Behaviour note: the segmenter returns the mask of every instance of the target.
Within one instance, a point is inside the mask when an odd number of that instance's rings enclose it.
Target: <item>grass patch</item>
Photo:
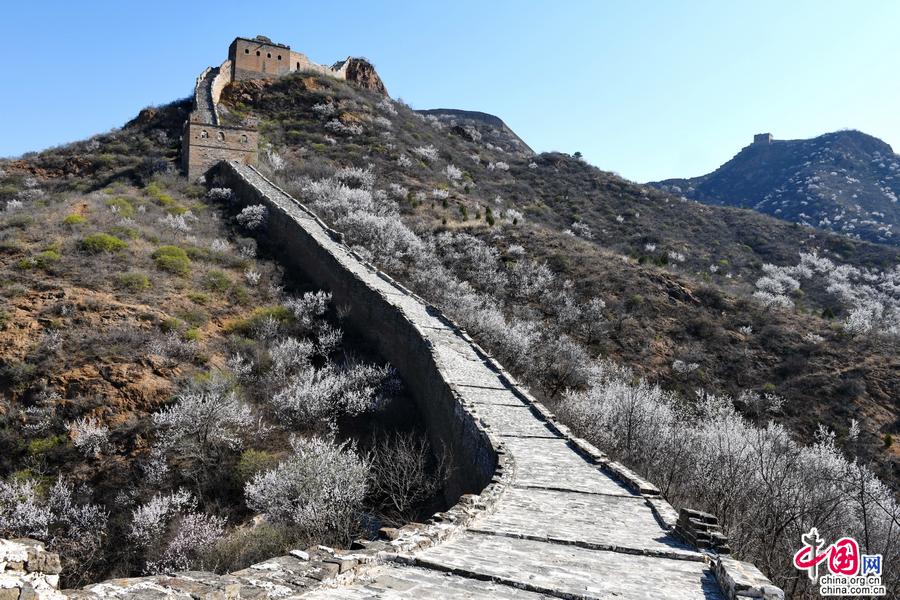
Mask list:
[[[145,187],[145,192],[153,198],[169,212],[169,213],[177,216],[187,212],[187,208],[178,203],[170,194],[164,192],[157,183],[152,182]]]
[[[46,453],[65,443],[65,437],[62,435],[53,435],[45,437],[30,440],[28,444],[28,453],[33,456]]]
[[[187,297],[193,302],[200,305],[206,305],[209,300],[209,294],[202,292],[188,292]]]
[[[62,222],[64,226],[70,227],[74,227],[85,224],[87,221],[86,217],[82,216],[83,215],[73,213],[65,217]]]
[[[117,237],[122,238],[136,239],[140,236],[140,232],[137,229],[124,226],[114,226],[109,229],[109,233]]]
[[[227,333],[232,333],[242,335],[247,335],[251,334],[255,327],[267,318],[271,317],[284,324],[292,323],[294,318],[292,313],[286,308],[282,306],[273,306],[269,307],[262,307],[255,310],[249,317],[241,319],[236,319],[226,322],[223,329]]]

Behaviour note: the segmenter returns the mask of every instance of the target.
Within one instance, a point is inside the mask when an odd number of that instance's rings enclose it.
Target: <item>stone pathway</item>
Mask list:
[[[195,86],[193,111],[190,117],[192,121],[214,125],[218,125],[218,117],[212,97],[212,83],[219,72],[219,68],[206,68],[197,79]]]
[[[586,457],[556,424],[552,422],[464,337],[413,297],[398,290],[390,281],[365,274],[365,280],[405,314],[431,345],[436,359],[459,395],[460,401],[502,444],[516,466],[512,483],[493,509],[459,535],[425,550],[388,556],[388,562],[365,571],[350,587],[315,589],[302,596],[311,599],[425,598],[522,598],[723,599],[712,572],[701,554],[674,538],[651,500],[626,488],[593,459]],[[234,164],[236,169],[321,241],[351,271],[363,267],[352,255],[325,235],[292,198],[270,184],[252,168]]]

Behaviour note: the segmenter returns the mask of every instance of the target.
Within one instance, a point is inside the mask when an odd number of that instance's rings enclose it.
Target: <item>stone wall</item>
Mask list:
[[[303,71],[311,71],[333,77],[339,78],[338,74],[330,68],[311,61],[305,54],[294,51],[290,51],[290,66],[292,72]]]
[[[478,493],[493,477],[497,462],[497,455],[489,440],[477,426],[474,419],[463,407],[449,382],[452,378],[435,363],[431,345],[421,334],[393,298],[389,301],[383,293],[368,284],[365,276],[374,274],[391,285],[397,296],[414,295],[373,268],[363,268],[363,260],[354,255],[348,257],[358,268],[349,268],[345,259],[352,253],[340,242],[340,235],[330,230],[289,196],[273,190],[261,176],[255,182],[228,163],[220,163],[210,172],[208,180],[233,190],[237,209],[250,204],[265,204],[269,210],[267,225],[260,238],[275,249],[281,262],[300,271],[314,283],[332,293],[335,306],[350,306],[349,322],[355,329],[375,343],[381,355],[395,367],[414,396],[423,415],[433,446],[446,448],[452,456],[454,469],[446,494],[450,502],[464,493]],[[323,234],[317,238],[308,228],[298,226],[297,217],[313,221]]]
[[[45,551],[43,543],[28,539],[0,540],[0,600],[54,600],[66,598],[57,589],[61,568],[60,557],[56,554]]]
[[[219,68],[218,72],[212,82],[210,92],[211,97],[213,104],[213,109],[218,104],[223,90],[232,80],[232,64],[230,59],[226,59]]]

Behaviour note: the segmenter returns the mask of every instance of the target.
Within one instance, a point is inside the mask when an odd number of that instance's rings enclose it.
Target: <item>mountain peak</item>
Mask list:
[[[779,140],[769,133],[755,134],[752,142],[714,172],[698,177],[686,179],[671,179],[651,184],[668,191],[709,204],[746,207],[802,225],[830,230],[860,239],[895,245],[900,244],[900,238],[894,230],[900,225],[900,158],[886,142],[858,130],[839,130],[808,139]]]

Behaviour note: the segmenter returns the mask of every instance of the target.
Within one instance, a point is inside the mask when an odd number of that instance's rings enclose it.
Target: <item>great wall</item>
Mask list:
[[[358,540],[345,552],[323,547],[299,549],[227,575],[191,572],[112,580],[73,590],[57,591],[59,559],[34,541],[0,541],[0,600],[29,598],[126,599],[193,598],[212,600],[244,598],[298,598],[348,600],[379,598],[562,599],[641,598],[696,599],[781,598],[785,596],[753,565],[729,558],[727,544],[711,515],[684,510],[679,514],[662,498],[657,488],[570,431],[446,315],[358,256],[308,208],[265,178],[254,166],[256,137],[248,153],[238,148],[235,155],[209,156],[205,171],[207,184],[232,188],[234,208],[261,203],[268,207],[267,223],[259,235],[280,251],[280,261],[333,294],[335,304],[350,306],[349,324],[377,345],[384,358],[392,362],[415,397],[434,442],[443,444],[452,454],[456,468],[446,494],[453,506],[426,521],[383,532],[380,540]],[[216,80],[221,70],[207,70],[197,81],[194,111],[184,130],[201,127],[216,132]]]

